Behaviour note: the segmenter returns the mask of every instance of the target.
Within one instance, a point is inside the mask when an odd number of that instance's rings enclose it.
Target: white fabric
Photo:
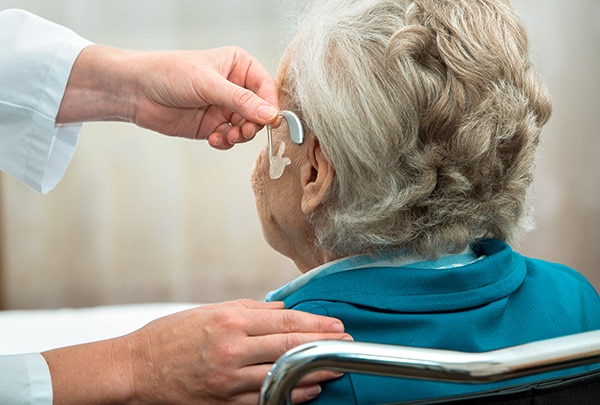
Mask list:
[[[91,43],[70,30],[24,11],[11,9],[0,12],[0,169],[8,173],[37,190],[46,193],[55,187],[63,176],[74,152],[81,128],[81,124],[57,126],[55,120],[73,64],[80,51]]]
[[[23,405],[41,405],[52,404],[52,390],[50,373],[46,362],[42,355],[38,353],[29,353],[31,354],[10,355],[0,356],[0,404]]]
[[[91,43],[65,28],[21,10],[5,10],[0,13],[0,169],[8,173],[37,190],[45,193],[53,189],[63,176],[75,150],[81,125],[55,126],[55,120],[74,61],[82,49]],[[47,364],[39,353],[0,356],[0,404],[52,404],[52,391],[50,374]],[[7,328],[0,328],[3,337],[9,334]],[[44,333],[35,335],[42,338]]]
[[[160,317],[201,305],[192,303],[152,303],[93,307],[72,309],[68,308],[48,310],[20,310],[0,311],[0,355],[34,352],[40,352],[54,348],[96,341],[124,335],[140,328],[149,322]]]

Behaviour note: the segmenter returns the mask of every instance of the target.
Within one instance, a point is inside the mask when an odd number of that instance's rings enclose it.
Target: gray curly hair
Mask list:
[[[551,115],[551,100],[528,56],[528,40],[524,26],[507,0],[317,0],[308,8],[292,46],[290,64],[286,73],[291,108],[299,112],[308,131],[317,137],[325,154],[336,171],[336,181],[321,209],[311,218],[318,245],[341,256],[403,248],[422,257],[435,257],[442,253],[456,252],[481,239],[494,238],[511,242],[532,225],[527,195],[532,179],[536,149],[542,127]]]

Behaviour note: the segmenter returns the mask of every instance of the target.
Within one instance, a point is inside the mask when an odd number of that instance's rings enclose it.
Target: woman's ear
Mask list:
[[[301,169],[301,179],[303,192],[301,204],[302,212],[307,215],[313,213],[318,206],[323,202],[328,192],[332,187],[335,176],[335,170],[323,153],[318,140],[315,136],[307,136],[306,143],[308,157]]]

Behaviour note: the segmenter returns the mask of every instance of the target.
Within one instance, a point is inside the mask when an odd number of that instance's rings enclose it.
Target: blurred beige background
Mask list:
[[[2,307],[13,309],[72,307],[159,301],[211,302],[243,297],[262,299],[265,293],[298,275],[289,260],[272,251],[262,239],[248,178],[255,157],[266,140],[262,132],[255,141],[226,152],[212,150],[206,143],[166,138],[125,124],[91,123],[84,126],[77,153],[63,181],[48,196],[42,196],[4,174],[0,179],[2,250]],[[537,228],[516,247],[524,254],[565,263],[580,270],[600,289],[599,217],[600,213],[600,138],[598,134],[600,106],[600,2],[595,0],[513,0],[530,30],[533,55],[554,96],[555,113],[545,132],[535,191]],[[0,0],[0,9],[20,7],[67,26],[94,42],[132,49],[201,49],[234,44],[244,47],[257,57],[273,74],[289,36],[290,7],[301,4],[293,0],[223,0],[219,1],[169,0]]]

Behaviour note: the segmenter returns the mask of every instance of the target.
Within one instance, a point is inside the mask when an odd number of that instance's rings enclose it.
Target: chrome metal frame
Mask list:
[[[301,345],[285,354],[274,364],[263,385],[260,404],[267,405],[291,404],[290,394],[295,385],[305,374],[322,369],[400,377],[445,381],[478,383],[498,381],[555,370],[593,363],[600,361],[600,330],[535,342],[487,352],[473,353],[347,341],[319,341]]]

